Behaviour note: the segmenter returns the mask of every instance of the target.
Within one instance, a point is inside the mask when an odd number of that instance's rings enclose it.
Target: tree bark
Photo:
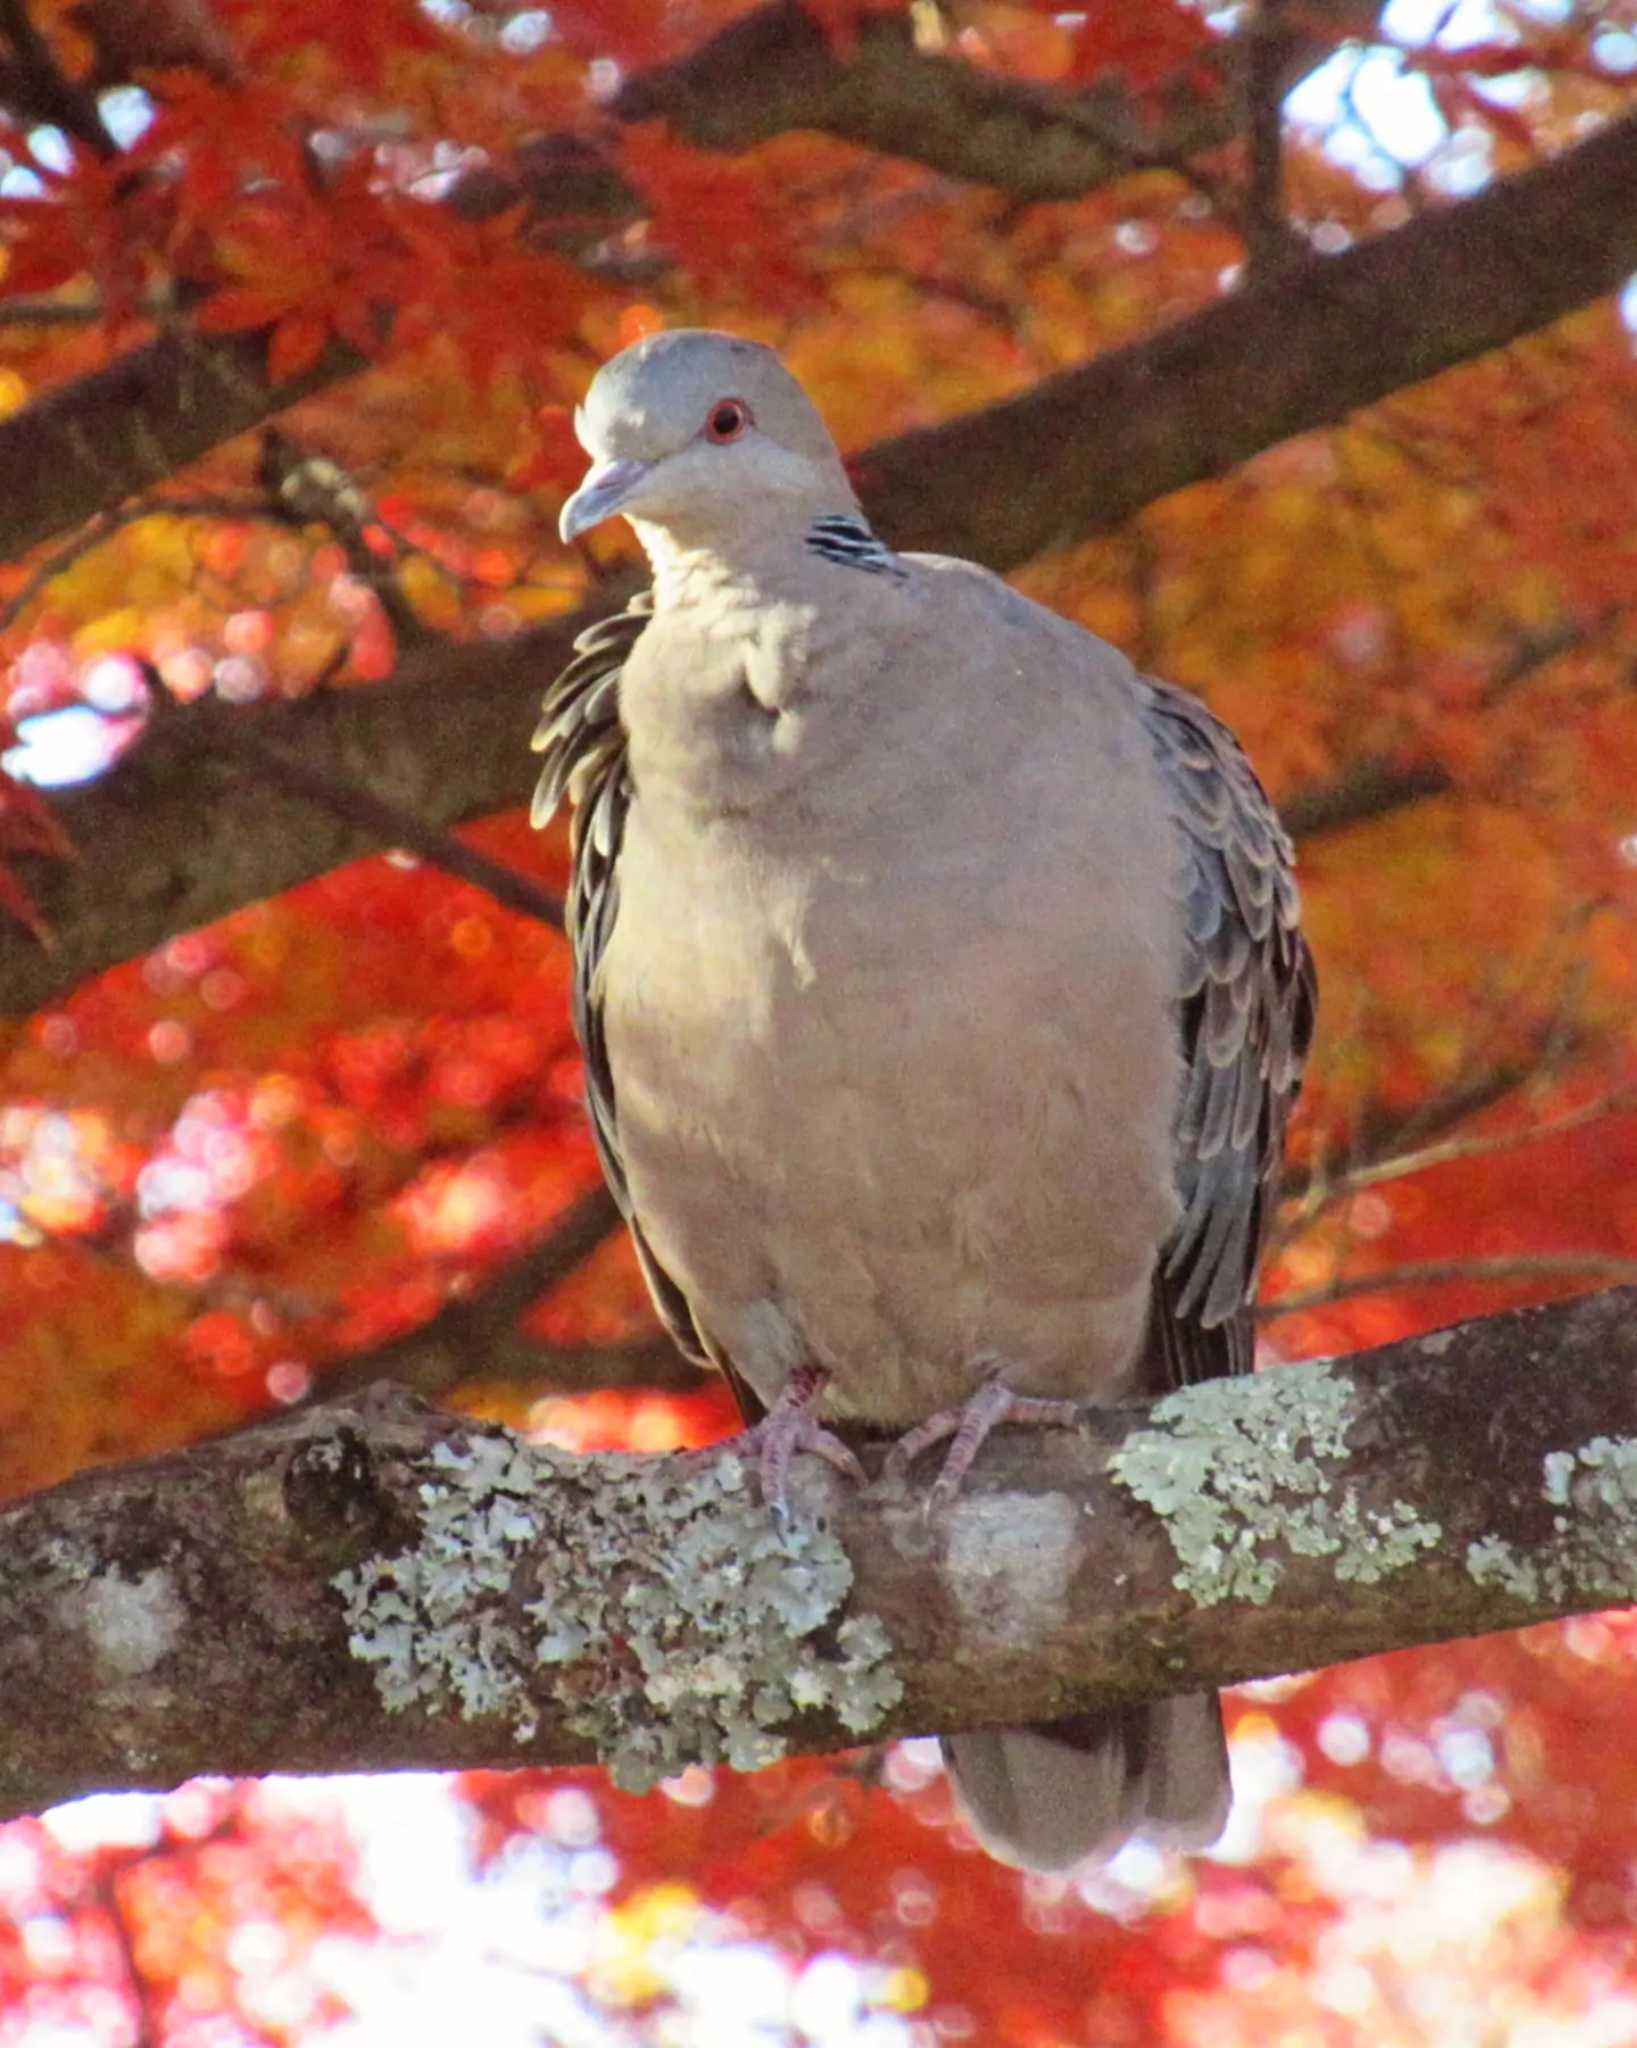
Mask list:
[[[1370,1354],[1203,1386],[1060,1433],[1006,1432],[990,1445],[945,1526],[928,1529],[920,1492],[852,1491],[815,1460],[799,1460],[796,1517],[777,1528],[732,1447],[666,1458],[571,1458],[383,1390],[140,1465],[92,1471],[0,1514],[0,1813],[18,1813],[97,1788],[166,1786],[191,1774],[550,1764],[599,1757],[635,1786],[699,1760],[752,1764],[868,1738],[1042,1718],[1105,1702],[1210,1686],[1637,1600],[1637,1289],[1489,1318]]]
[[[275,384],[267,375],[268,332],[260,329],[225,335],[194,333],[179,322],[173,329],[120,355],[106,367],[51,390],[0,422],[0,474],[27,482],[0,502],[0,552],[11,558],[164,481],[215,448],[367,366],[367,357],[347,342],[333,337],[309,369]]]

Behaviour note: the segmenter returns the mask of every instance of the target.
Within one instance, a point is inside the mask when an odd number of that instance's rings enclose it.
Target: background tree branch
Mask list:
[[[1117,525],[1157,497],[1232,470],[1260,451],[1518,338],[1618,286],[1637,264],[1637,116],[1627,116],[1563,155],[1334,257],[1309,256],[1151,336],[1038,383],[1012,399],[875,445],[858,459],[862,495],[877,525],[901,548],[937,548],[1008,569],[1056,545]]]
[[[108,776],[59,798],[59,815],[80,852],[74,861],[28,861],[28,881],[56,943],[48,950],[0,919],[0,1008],[30,1014],[93,974],[196,926],[414,836],[405,819],[429,831],[526,801],[538,771],[526,741],[545,681],[568,656],[574,633],[592,621],[589,610],[501,641],[422,652],[386,684],[249,707],[210,702],[167,711]],[[542,893],[525,884],[513,906],[543,915]],[[341,802],[336,792],[350,785],[359,801]]]
[[[955,58],[917,51],[911,17],[896,12],[861,18],[854,47],[843,55],[799,0],[777,0],[727,26],[680,60],[636,74],[615,94],[611,110],[624,121],[663,117],[694,147],[737,152],[794,130],[815,130],[1028,200],[1072,199],[1138,167],[1173,164],[1233,141],[1243,124],[1243,108],[1225,76],[1244,56],[1239,38],[1219,45],[1220,70],[1212,91],[1191,77],[1175,79],[1146,106],[1112,73],[1079,95],[1045,91]],[[1284,90],[1334,48],[1333,35],[1291,35],[1267,83]],[[1325,1],[1304,11],[1311,32],[1343,14],[1356,34],[1380,11]]]
[[[1282,821],[1295,839],[1315,837],[1366,822],[1429,797],[1445,794],[1454,786],[1448,770],[1433,762],[1413,763],[1368,756],[1350,765],[1339,778],[1298,791],[1281,808]]]
[[[1091,1703],[1245,1679],[1637,1599],[1637,1291],[1625,1290],[1491,1318],[1353,1358],[1210,1384],[1067,1435],[1007,1433],[988,1449],[944,1532],[928,1533],[916,1495],[854,1493],[803,1460],[801,1518],[781,1535],[758,1506],[731,1451],[653,1459],[565,1457],[391,1394],[315,1409],[165,1459],[85,1473],[0,1515],[0,1813],[22,1812],[98,1787],[167,1785],[190,1774],[568,1762],[600,1753],[636,1783],[697,1757],[763,1761],[783,1746],[822,1751],[861,1737],[1045,1717]]]
[[[332,336],[308,370],[276,382],[267,374],[268,332],[258,329],[225,335],[192,333],[180,319],[157,337],[123,353],[105,367],[50,391],[0,423],[0,466],[7,475],[28,479],[28,489],[10,493],[0,511],[0,552],[13,557],[170,476],[214,449],[315,393],[368,367],[366,357],[352,345]]]
[[[307,1405],[326,1405],[384,1380],[428,1399],[438,1397],[460,1382],[515,1368],[514,1324],[519,1316],[594,1252],[622,1223],[613,1195],[601,1183],[568,1206],[532,1246],[505,1263],[476,1288],[453,1299],[421,1325],[325,1372],[315,1383]],[[643,1349],[662,1377],[681,1357],[666,1339]],[[540,1346],[532,1348],[538,1368]]]

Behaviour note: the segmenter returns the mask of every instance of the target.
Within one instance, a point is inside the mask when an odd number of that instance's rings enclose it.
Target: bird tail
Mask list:
[[[1216,1839],[1226,1821],[1232,1795],[1220,1703],[1214,1692],[1086,1713],[1018,1730],[981,1730],[945,1737],[940,1747],[968,1821],[988,1852],[1005,1863],[1036,1871],[1061,1871],[1092,1855],[1107,1860],[1134,1834],[1175,1848],[1203,1848]]]

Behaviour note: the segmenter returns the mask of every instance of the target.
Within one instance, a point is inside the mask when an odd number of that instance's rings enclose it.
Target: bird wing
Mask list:
[[[1252,1301],[1259,1258],[1276,1205],[1285,1131],[1312,1036],[1317,994],[1313,959],[1301,934],[1291,843],[1234,734],[1192,696],[1148,678],[1139,678],[1141,713],[1180,829],[1181,851],[1177,882],[1183,935],[1180,1024],[1185,1071],[1176,1132],[1176,1173],[1184,1213],[1157,1267],[1148,1369],[1155,1390],[1250,1368],[1253,1350]]]
[[[641,1267],[662,1321],[682,1352],[700,1366],[721,1365],[705,1342],[681,1289],[658,1262],[635,1215],[618,1138],[614,1082],[606,1046],[600,968],[618,910],[618,858],[632,792],[625,731],[619,716],[619,683],[625,661],[653,615],[652,593],[644,590],[621,612],[599,622],[575,638],[573,659],[548,687],[532,745],[544,760],[531,808],[531,823],[544,825],[566,795],[574,805],[571,833],[572,875],[566,920],[573,953],[573,1015],[584,1059],[586,1098],[593,1136],[607,1182],[630,1228]],[[742,1406],[746,1397],[735,1375],[729,1374]]]

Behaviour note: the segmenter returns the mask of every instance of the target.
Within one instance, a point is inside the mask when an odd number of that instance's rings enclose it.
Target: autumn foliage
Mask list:
[[[0,920],[33,960],[52,958],[51,875],[92,855],[78,783],[147,806],[160,785],[238,790],[216,845],[139,841],[156,871],[218,863],[238,908],[8,1016],[0,1037],[0,1487],[15,1495],[391,1371],[433,1396],[580,1448],[704,1442],[734,1426],[729,1402],[664,1346],[623,1238],[556,1260],[553,1234],[597,1186],[566,999],[563,824],[533,835],[516,807],[432,826],[400,797],[443,670],[480,664],[629,588],[628,542],[562,549],[554,515],[581,467],[569,415],[600,359],[661,325],[721,324],[779,345],[852,452],[1007,397],[1240,291],[1252,270],[1393,235],[1631,112],[1637,31],[1623,6],[1269,4],[1227,17],[1175,0],[1078,8],[935,0],[563,0],[0,0],[0,434],[49,405],[94,480],[108,369],[186,339],[198,384],[133,386],[142,473],[113,463],[72,531],[30,524],[30,477],[10,475],[0,522]],[[1266,1291],[1270,1365],[1637,1274],[1637,525],[1637,307],[1611,290],[1551,327],[1151,505],[1112,533],[1071,533],[1017,579],[1230,719],[1296,828],[1326,1011]],[[1018,1879],[972,1849],[925,1745],[617,1796],[593,1773],[473,1778],[422,1790],[469,1829],[451,1866],[476,1898],[527,1882],[542,1955],[515,2039],[714,2040],[696,1967],[763,1969],[770,2039],[1047,2044],[1455,2042],[1637,2039],[1633,1626],[1614,1615],[1277,1681],[1236,1698],[1243,1818],[1221,1861],[1136,1855],[1082,1885]],[[366,1962],[398,1939],[366,1846],[384,1811],[307,1788],[200,1783],[102,1824],[49,1816],[0,1831],[0,2041],[309,2041],[371,2009]],[[1076,197],[1020,197],[940,98],[976,73],[1016,110],[1018,178],[1061,123],[1108,146]],[[244,754],[266,709],[398,688],[369,760]],[[387,851],[343,865],[295,854],[301,888],[257,886],[260,788],[284,776],[315,832]],[[230,406],[240,427],[181,464],[167,439],[188,404]],[[846,99],[847,78],[904,80],[901,117]],[[506,709],[470,746],[521,761],[528,729]],[[460,1967],[524,1975],[528,1946]]]

